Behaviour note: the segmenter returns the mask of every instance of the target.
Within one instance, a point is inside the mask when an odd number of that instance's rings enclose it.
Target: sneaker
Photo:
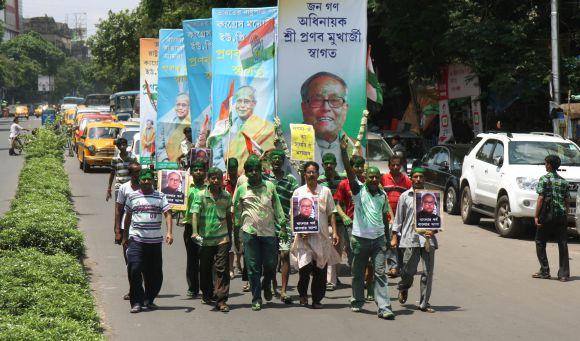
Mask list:
[[[367,297],[364,299],[368,302],[373,302],[375,299],[374,294],[370,293],[367,293]]]
[[[201,303],[204,304],[212,304],[212,300],[213,302],[212,298],[202,297],[201,299]]]
[[[327,291],[334,291],[336,289],[336,285],[335,285],[332,283],[327,283],[326,288]]]
[[[394,320],[395,319],[395,315],[390,309],[386,309],[378,312],[378,317],[382,319],[390,320]]]
[[[357,306],[351,306],[351,312],[353,312],[357,313],[362,311],[362,308]]]
[[[193,292],[192,290],[188,290],[186,294],[187,297],[190,298],[197,298],[198,296],[198,294]]]
[[[142,308],[140,304],[135,304],[131,307],[130,312],[131,313],[138,313],[142,311]]]
[[[230,277],[230,279],[234,279],[235,277],[234,271],[230,271],[229,275]]]
[[[260,311],[261,309],[261,303],[259,302],[255,302],[257,303],[253,303],[252,306],[252,310],[255,311]]]

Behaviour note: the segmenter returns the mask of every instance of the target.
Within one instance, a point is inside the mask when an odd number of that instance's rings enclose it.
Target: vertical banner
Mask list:
[[[153,162],[152,157],[155,150],[155,133],[157,117],[157,97],[158,65],[159,40],[155,38],[140,38],[140,96],[139,98],[141,123],[140,124],[140,163],[147,166]]]
[[[212,128],[207,145],[213,149],[213,165],[225,170],[227,158],[234,157],[238,159],[240,173],[246,159],[253,150],[267,151],[274,148],[275,78],[275,66],[274,53],[276,8],[235,9],[215,8],[212,13]]]
[[[211,86],[211,47],[212,41],[211,32],[211,19],[184,20],[183,25],[185,48],[185,52],[187,63],[187,70],[188,86],[190,97],[190,107],[192,126],[192,141],[196,147],[205,148],[207,143],[207,139],[211,122],[211,108],[210,104]]]
[[[471,107],[472,111],[473,127],[474,137],[478,134],[483,132],[483,126],[481,112],[481,103],[479,99],[477,98],[480,96],[471,96]]]
[[[449,98],[448,67],[442,67],[440,73],[440,77],[439,81],[437,85],[437,89],[439,101],[439,134],[438,143],[443,144],[449,141],[453,136],[453,131],[451,121],[449,106]]]
[[[190,103],[187,80],[187,71],[184,47],[183,29],[161,29],[159,33],[159,66],[158,73],[159,79],[157,128],[156,135],[156,169],[174,169],[178,168],[177,159],[182,155],[181,144],[185,137],[183,131],[185,127],[191,126]]]
[[[278,47],[278,81],[277,85],[278,111],[288,146],[290,144],[289,123],[305,123],[313,126],[315,133],[315,162],[321,163],[323,154],[328,153],[340,155],[339,138],[345,134],[352,140],[356,139],[361,124],[362,112],[366,108],[367,2],[358,0],[324,1],[312,2],[308,0],[279,0]],[[339,157],[337,171],[344,171],[344,166]]]

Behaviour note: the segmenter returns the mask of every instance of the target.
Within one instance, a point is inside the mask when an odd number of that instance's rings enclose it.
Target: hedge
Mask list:
[[[63,137],[52,130],[40,128],[25,146],[26,161],[20,175],[16,196],[11,203],[10,209],[0,221],[0,340],[99,340],[103,338],[86,274],[79,261],[84,253],[84,243],[82,234],[77,228],[78,220],[70,199],[71,193],[68,177],[63,166]]]

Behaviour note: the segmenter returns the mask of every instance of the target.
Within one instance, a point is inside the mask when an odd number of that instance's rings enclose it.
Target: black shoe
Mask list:
[[[142,308],[140,304],[134,304],[131,308],[130,313],[138,313],[142,311]]]
[[[408,296],[408,291],[406,290],[400,290],[398,295],[398,299],[399,303],[403,304],[406,303]]]
[[[272,301],[273,297],[273,294],[271,288],[265,288],[264,291],[264,297],[267,302],[268,302]]]
[[[127,295],[126,293],[123,297],[123,300],[130,300],[130,296],[128,292]]]

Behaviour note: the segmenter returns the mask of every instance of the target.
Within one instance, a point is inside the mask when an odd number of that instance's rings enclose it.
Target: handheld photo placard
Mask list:
[[[441,199],[443,194],[439,191],[423,190],[417,190],[414,192],[415,196],[416,213],[415,216],[415,231],[422,231],[429,230],[438,231],[442,231],[443,229]]]
[[[291,221],[293,233],[317,233],[320,231],[319,222],[319,214],[318,197],[312,196],[293,196],[291,203],[291,210],[292,214]]]
[[[158,187],[162,193],[164,193],[172,210],[181,211],[185,211],[187,206],[187,197],[186,192],[189,187],[189,177],[186,171],[170,170],[160,170],[158,176]]]
[[[190,165],[191,165],[196,161],[200,161],[204,162],[207,166],[208,170],[212,165],[212,150],[208,148],[192,148],[189,153],[189,157]]]

